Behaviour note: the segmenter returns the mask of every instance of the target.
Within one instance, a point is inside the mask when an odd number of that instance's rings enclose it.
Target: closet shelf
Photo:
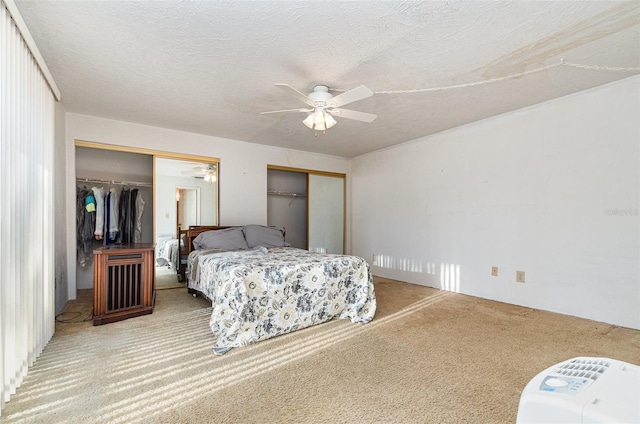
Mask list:
[[[90,183],[98,184],[119,185],[131,186],[152,187],[154,183],[146,182],[126,181],[104,180],[100,179],[80,178],[76,178],[76,182],[79,183],[83,182]]]

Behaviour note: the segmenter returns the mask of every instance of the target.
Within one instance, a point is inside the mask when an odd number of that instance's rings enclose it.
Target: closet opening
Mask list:
[[[287,241],[291,246],[323,253],[336,253],[341,254],[345,252],[346,182],[346,174],[327,172],[267,165],[267,225],[285,227]]]
[[[137,153],[98,149],[76,146],[76,211],[77,259],[76,284],[78,289],[92,289],[94,284],[93,250],[112,245],[149,244],[153,243],[153,160],[151,156]]]

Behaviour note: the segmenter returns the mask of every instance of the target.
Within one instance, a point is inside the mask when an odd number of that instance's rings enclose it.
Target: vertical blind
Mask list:
[[[55,330],[53,193],[54,97],[49,86],[4,3],[0,3],[0,255],[0,413],[50,339]]]

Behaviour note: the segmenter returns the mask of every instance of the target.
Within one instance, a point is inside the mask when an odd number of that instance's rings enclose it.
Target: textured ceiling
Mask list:
[[[445,1],[175,1],[15,1],[62,93],[62,101],[67,111],[288,148],[351,157],[637,74],[637,71],[600,71],[558,66],[544,71],[490,83],[437,91],[385,94],[380,92],[456,86],[515,74],[549,65],[565,62],[612,67],[640,67],[640,1],[489,1],[467,2]],[[317,84],[326,84],[337,94],[363,84],[378,94],[344,107],[378,115],[373,124],[338,118],[338,124],[317,138],[302,123],[303,113],[259,115],[264,111],[305,107],[303,103],[273,85],[284,82],[307,94]]]

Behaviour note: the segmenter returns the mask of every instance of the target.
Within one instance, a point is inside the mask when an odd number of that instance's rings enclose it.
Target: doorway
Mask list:
[[[187,229],[191,226],[199,225],[200,221],[199,213],[200,209],[200,189],[197,187],[176,187],[176,216],[177,220],[176,224],[176,228]],[[180,237],[177,233],[175,237]]]

